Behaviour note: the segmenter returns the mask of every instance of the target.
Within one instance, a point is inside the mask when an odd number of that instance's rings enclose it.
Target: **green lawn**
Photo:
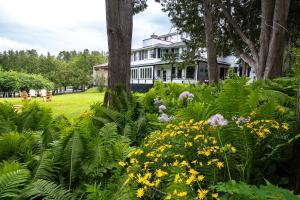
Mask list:
[[[90,105],[96,102],[103,101],[104,93],[86,93],[88,92],[83,93],[68,94],[53,96],[53,97],[51,102],[43,102],[42,98],[38,97],[32,99],[44,105],[50,107],[52,110],[54,115],[64,114],[65,116],[70,118],[78,116],[81,113],[89,109]],[[9,102],[15,105],[19,105],[23,103],[20,98],[0,98],[0,102],[8,101]]]

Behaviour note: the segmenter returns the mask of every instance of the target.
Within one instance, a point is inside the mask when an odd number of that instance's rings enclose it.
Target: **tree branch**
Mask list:
[[[232,17],[227,11],[225,7],[222,3],[221,1],[216,1],[219,6],[221,9],[225,17],[235,30],[236,32],[243,41],[246,45],[247,44],[250,50],[255,62],[258,62],[258,55],[254,42],[253,42],[245,35],[237,24]]]

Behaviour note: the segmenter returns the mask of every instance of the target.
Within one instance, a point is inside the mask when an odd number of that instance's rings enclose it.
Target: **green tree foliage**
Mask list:
[[[41,74],[55,84],[55,88],[57,88],[69,86],[73,86],[77,88],[81,86],[87,86],[91,85],[92,73],[92,67],[96,64],[101,64],[106,62],[106,57],[104,52],[93,51],[91,52],[86,49],[82,52],[70,51],[63,51],[59,53],[57,57],[53,56],[48,53],[46,56],[42,55],[38,55],[35,50],[21,51],[11,51],[13,50],[5,51],[0,53],[0,64],[2,71],[14,71],[30,73],[35,74]]]
[[[50,90],[54,88],[54,84],[47,79],[40,75],[23,73],[19,72],[11,71],[0,71],[0,91],[5,92],[13,92],[26,90],[33,89],[39,90],[40,89],[46,89]]]

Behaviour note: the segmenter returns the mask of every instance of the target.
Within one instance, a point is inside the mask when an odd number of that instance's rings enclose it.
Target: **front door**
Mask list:
[[[166,70],[163,70],[163,82],[166,82],[166,74],[167,74]]]

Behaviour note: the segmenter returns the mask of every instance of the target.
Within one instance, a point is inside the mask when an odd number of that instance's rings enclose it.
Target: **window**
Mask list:
[[[180,79],[182,78],[182,69],[178,69],[177,72],[177,78]]]
[[[132,80],[140,78],[138,76],[138,69],[137,68],[133,68],[132,70],[131,68],[131,78]]]
[[[194,67],[189,66],[188,68],[187,66],[186,73],[186,78],[190,79],[194,79],[194,74],[195,70]]]
[[[140,79],[152,79],[152,67],[142,67],[144,68],[140,68]]]
[[[157,73],[156,75],[159,79],[161,75],[161,70],[157,70]]]
[[[156,49],[152,49],[151,51],[150,49],[150,58],[156,58],[155,52],[156,54]]]
[[[134,52],[134,61],[137,61],[138,59],[138,52]]]
[[[173,51],[173,52],[175,56],[175,58],[179,58],[179,48],[175,48]]]
[[[159,47],[157,50],[157,58],[161,58],[161,49]]]
[[[143,57],[144,59],[148,59],[148,50],[144,50],[143,53]]]
[[[175,78],[176,76],[176,68],[174,67],[172,67],[172,78]]]

